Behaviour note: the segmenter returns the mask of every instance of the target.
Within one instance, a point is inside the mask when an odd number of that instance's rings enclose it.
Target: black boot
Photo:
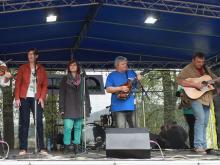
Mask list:
[[[71,152],[70,149],[70,145],[64,145],[64,148],[63,153],[65,154],[69,154]]]
[[[75,155],[79,153],[79,145],[78,144],[74,144],[74,153]]]

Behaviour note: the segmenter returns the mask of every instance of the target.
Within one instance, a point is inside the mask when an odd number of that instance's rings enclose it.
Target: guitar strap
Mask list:
[[[205,73],[209,75],[210,77],[212,75],[210,69],[206,66],[208,65],[204,64],[204,69]]]
[[[204,64],[204,67],[203,67],[206,74],[210,75],[207,68],[206,64]]]
[[[128,82],[128,69],[125,74],[126,74],[126,78]]]

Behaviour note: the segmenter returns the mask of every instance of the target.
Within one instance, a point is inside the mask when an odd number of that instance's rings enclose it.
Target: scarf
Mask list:
[[[68,85],[78,87],[80,85],[81,79],[80,75],[78,74],[77,73],[75,77],[73,77],[71,73],[68,73],[67,76],[67,83]]]

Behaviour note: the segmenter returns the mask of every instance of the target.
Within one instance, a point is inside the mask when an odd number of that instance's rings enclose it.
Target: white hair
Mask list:
[[[114,61],[114,65],[115,67],[121,62],[127,61],[127,58],[122,56],[117,56],[119,57],[116,57]]]

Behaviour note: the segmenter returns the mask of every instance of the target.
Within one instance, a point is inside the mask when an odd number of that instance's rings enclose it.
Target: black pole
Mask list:
[[[34,117],[35,132],[35,148],[34,153],[37,153],[38,151],[38,142],[37,144],[38,139],[37,126],[37,62],[35,58],[34,67],[34,73],[35,81],[34,86],[35,88],[34,93],[35,91],[34,104],[34,114],[35,112]]]

